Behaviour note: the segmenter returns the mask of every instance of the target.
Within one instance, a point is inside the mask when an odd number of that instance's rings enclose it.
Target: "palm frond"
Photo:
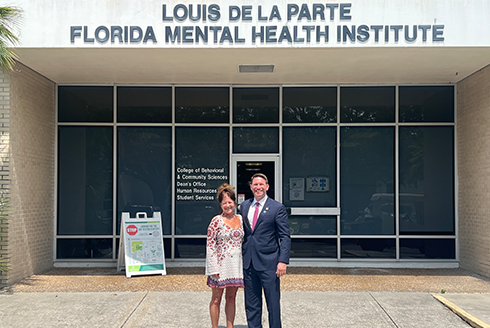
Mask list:
[[[20,25],[22,17],[22,10],[18,8],[14,7],[0,7],[0,68],[4,71],[13,71],[13,66],[18,57],[9,47],[9,46],[18,44],[18,37],[15,32],[16,28]]]
[[[13,70],[13,66],[15,62],[18,58],[17,54],[7,47],[4,41],[0,40],[0,67],[6,70],[12,71]]]

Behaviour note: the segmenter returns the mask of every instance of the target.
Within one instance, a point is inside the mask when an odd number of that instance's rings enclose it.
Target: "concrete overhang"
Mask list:
[[[16,49],[20,62],[59,84],[207,84],[211,85],[228,84],[284,84],[288,85],[305,84],[436,84],[455,83],[488,65],[490,61],[490,47],[441,47],[398,47],[336,48],[216,48],[212,49],[192,48],[152,48],[20,48]],[[253,65],[276,65],[273,73],[239,73],[237,67],[242,64]]]

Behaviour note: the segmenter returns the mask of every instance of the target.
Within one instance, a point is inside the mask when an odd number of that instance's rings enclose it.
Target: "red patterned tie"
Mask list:
[[[259,202],[256,202],[255,205],[256,206],[253,218],[252,228],[254,231],[255,225],[256,225],[259,211]]]

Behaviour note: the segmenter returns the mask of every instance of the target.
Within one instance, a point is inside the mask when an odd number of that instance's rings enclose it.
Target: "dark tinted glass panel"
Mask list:
[[[399,88],[399,96],[400,118],[401,122],[454,122],[454,86],[408,86]]]
[[[229,128],[176,128],[176,231],[176,235],[206,235],[208,225],[212,218],[221,211],[215,196],[217,188],[224,182],[229,183]]]
[[[242,127],[240,128],[233,128],[233,153],[279,153],[279,128],[248,128]]]
[[[106,238],[104,239],[57,239],[57,259],[112,259],[112,238]]]
[[[455,259],[455,239],[400,239],[400,259]]]
[[[233,88],[233,118],[234,123],[279,123],[279,88]]]
[[[182,239],[180,238],[175,240],[175,248],[176,246],[175,258],[206,258],[206,239],[196,238],[193,239],[189,238],[184,238]]]
[[[117,102],[118,110],[117,112],[118,122],[151,123],[170,123],[172,120],[172,89],[169,87],[117,87]]]
[[[333,87],[310,87],[306,88],[296,87],[292,87],[288,88],[283,88],[283,123],[325,123],[336,122],[337,118],[337,88]]]
[[[58,210],[58,234],[63,235],[83,234],[88,235],[113,234],[113,131],[112,127],[59,127],[59,155]]]
[[[176,96],[176,123],[229,123],[229,88],[217,87],[198,88],[186,87],[182,87],[175,90]]]
[[[393,199],[394,191],[394,127],[346,127],[341,129],[341,234],[352,235],[360,235],[381,234],[386,235],[395,233],[394,211],[395,207]]]
[[[58,122],[113,122],[113,87],[107,86],[60,86],[58,89]]]
[[[130,217],[135,217],[136,211],[146,211],[144,207],[151,207],[150,211],[161,211],[163,234],[171,234],[170,224],[171,220],[171,175],[172,151],[171,128],[161,127],[118,127],[118,234],[122,210],[130,213]],[[154,213],[148,213],[151,218]]]
[[[336,216],[326,216],[316,215],[312,216],[300,215],[302,216],[294,215],[289,215],[289,224],[292,235],[336,235]]]
[[[291,246],[291,258],[337,258],[337,239],[305,238],[293,238]]]
[[[395,239],[390,239],[358,238],[360,239],[341,239],[341,258],[387,258],[396,259]]]
[[[284,205],[287,207],[315,207],[336,206],[336,128],[324,127],[285,127],[283,130],[283,162],[284,167],[283,194]]]
[[[343,87],[340,90],[341,123],[360,122],[394,122],[395,116],[395,87]]]
[[[454,195],[454,158],[453,127],[400,127],[400,234],[454,234],[455,228]]]
[[[164,248],[165,258],[167,259],[171,259],[172,250],[171,245],[171,239],[167,238],[165,238],[163,239],[164,243]]]

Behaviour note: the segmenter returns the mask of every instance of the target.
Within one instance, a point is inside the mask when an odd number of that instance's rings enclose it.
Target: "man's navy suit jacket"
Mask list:
[[[252,228],[247,217],[249,209],[254,199],[249,199],[243,202],[240,206],[240,212],[243,218],[243,223],[245,234],[242,248],[243,250],[243,269],[249,269],[252,262],[255,270],[260,271],[272,270],[276,271],[278,262],[289,263],[291,242],[287,211],[284,205],[268,197],[260,213],[254,231]]]

